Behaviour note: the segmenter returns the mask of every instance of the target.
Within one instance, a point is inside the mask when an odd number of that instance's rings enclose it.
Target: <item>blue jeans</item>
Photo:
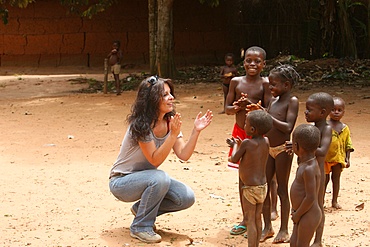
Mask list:
[[[137,201],[132,207],[136,214],[136,215],[130,227],[131,232],[137,233],[138,232],[152,231],[157,216],[165,213],[179,211],[188,208],[194,204],[195,198],[193,190],[188,186],[174,179],[170,178],[168,174],[161,170],[155,169],[151,169],[132,173],[122,177],[114,177],[110,179],[109,185],[111,193],[118,199],[124,202],[132,202]]]

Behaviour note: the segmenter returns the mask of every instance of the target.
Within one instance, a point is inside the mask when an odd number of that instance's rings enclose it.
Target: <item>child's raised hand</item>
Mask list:
[[[252,103],[246,106],[246,111],[249,112],[256,110],[265,110],[262,106],[261,100],[259,100],[258,103],[254,104],[256,103]]]
[[[228,138],[227,137],[226,142],[229,146],[229,147],[233,148],[235,144],[240,145],[242,141],[239,137],[235,138],[236,137],[230,137],[232,138]]]
[[[213,118],[213,116],[212,111],[208,110],[207,111],[201,118],[201,112],[199,112],[195,119],[194,124],[195,130],[200,131],[201,131],[207,127],[211,122]]]
[[[175,115],[171,117],[169,127],[170,125],[171,134],[178,136],[180,133],[182,123],[181,119],[181,115],[180,113],[176,113]]]

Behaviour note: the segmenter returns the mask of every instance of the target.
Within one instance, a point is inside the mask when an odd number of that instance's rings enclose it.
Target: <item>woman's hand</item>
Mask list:
[[[207,111],[202,117],[201,114],[203,113],[199,112],[194,122],[194,126],[195,130],[200,132],[201,131],[207,127],[211,122],[213,117],[212,111],[208,110]]]
[[[181,119],[181,115],[180,113],[176,113],[175,115],[171,117],[170,121],[170,125],[171,134],[176,136],[176,137],[180,134],[182,122]]]

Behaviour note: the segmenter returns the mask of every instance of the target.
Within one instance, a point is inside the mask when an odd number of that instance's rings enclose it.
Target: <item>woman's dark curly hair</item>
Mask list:
[[[174,93],[174,89],[171,79],[166,79],[160,78],[157,76],[152,76],[145,79],[140,83],[136,99],[131,108],[131,113],[127,117],[127,121],[130,126],[130,133],[133,139],[137,141],[143,141],[150,134],[151,130],[156,124],[158,120],[159,112],[159,106],[161,102],[164,95],[164,85],[165,83],[169,86],[171,95],[175,97]],[[164,118],[169,120],[171,117],[175,115],[175,110],[174,110],[166,114]]]

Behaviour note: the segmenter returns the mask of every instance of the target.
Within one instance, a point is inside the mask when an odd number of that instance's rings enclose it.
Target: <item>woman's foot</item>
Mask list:
[[[161,236],[153,231],[148,231],[150,232],[138,232],[136,233],[130,232],[130,236],[134,238],[138,239],[143,242],[148,243],[157,243],[161,242],[162,239]]]

